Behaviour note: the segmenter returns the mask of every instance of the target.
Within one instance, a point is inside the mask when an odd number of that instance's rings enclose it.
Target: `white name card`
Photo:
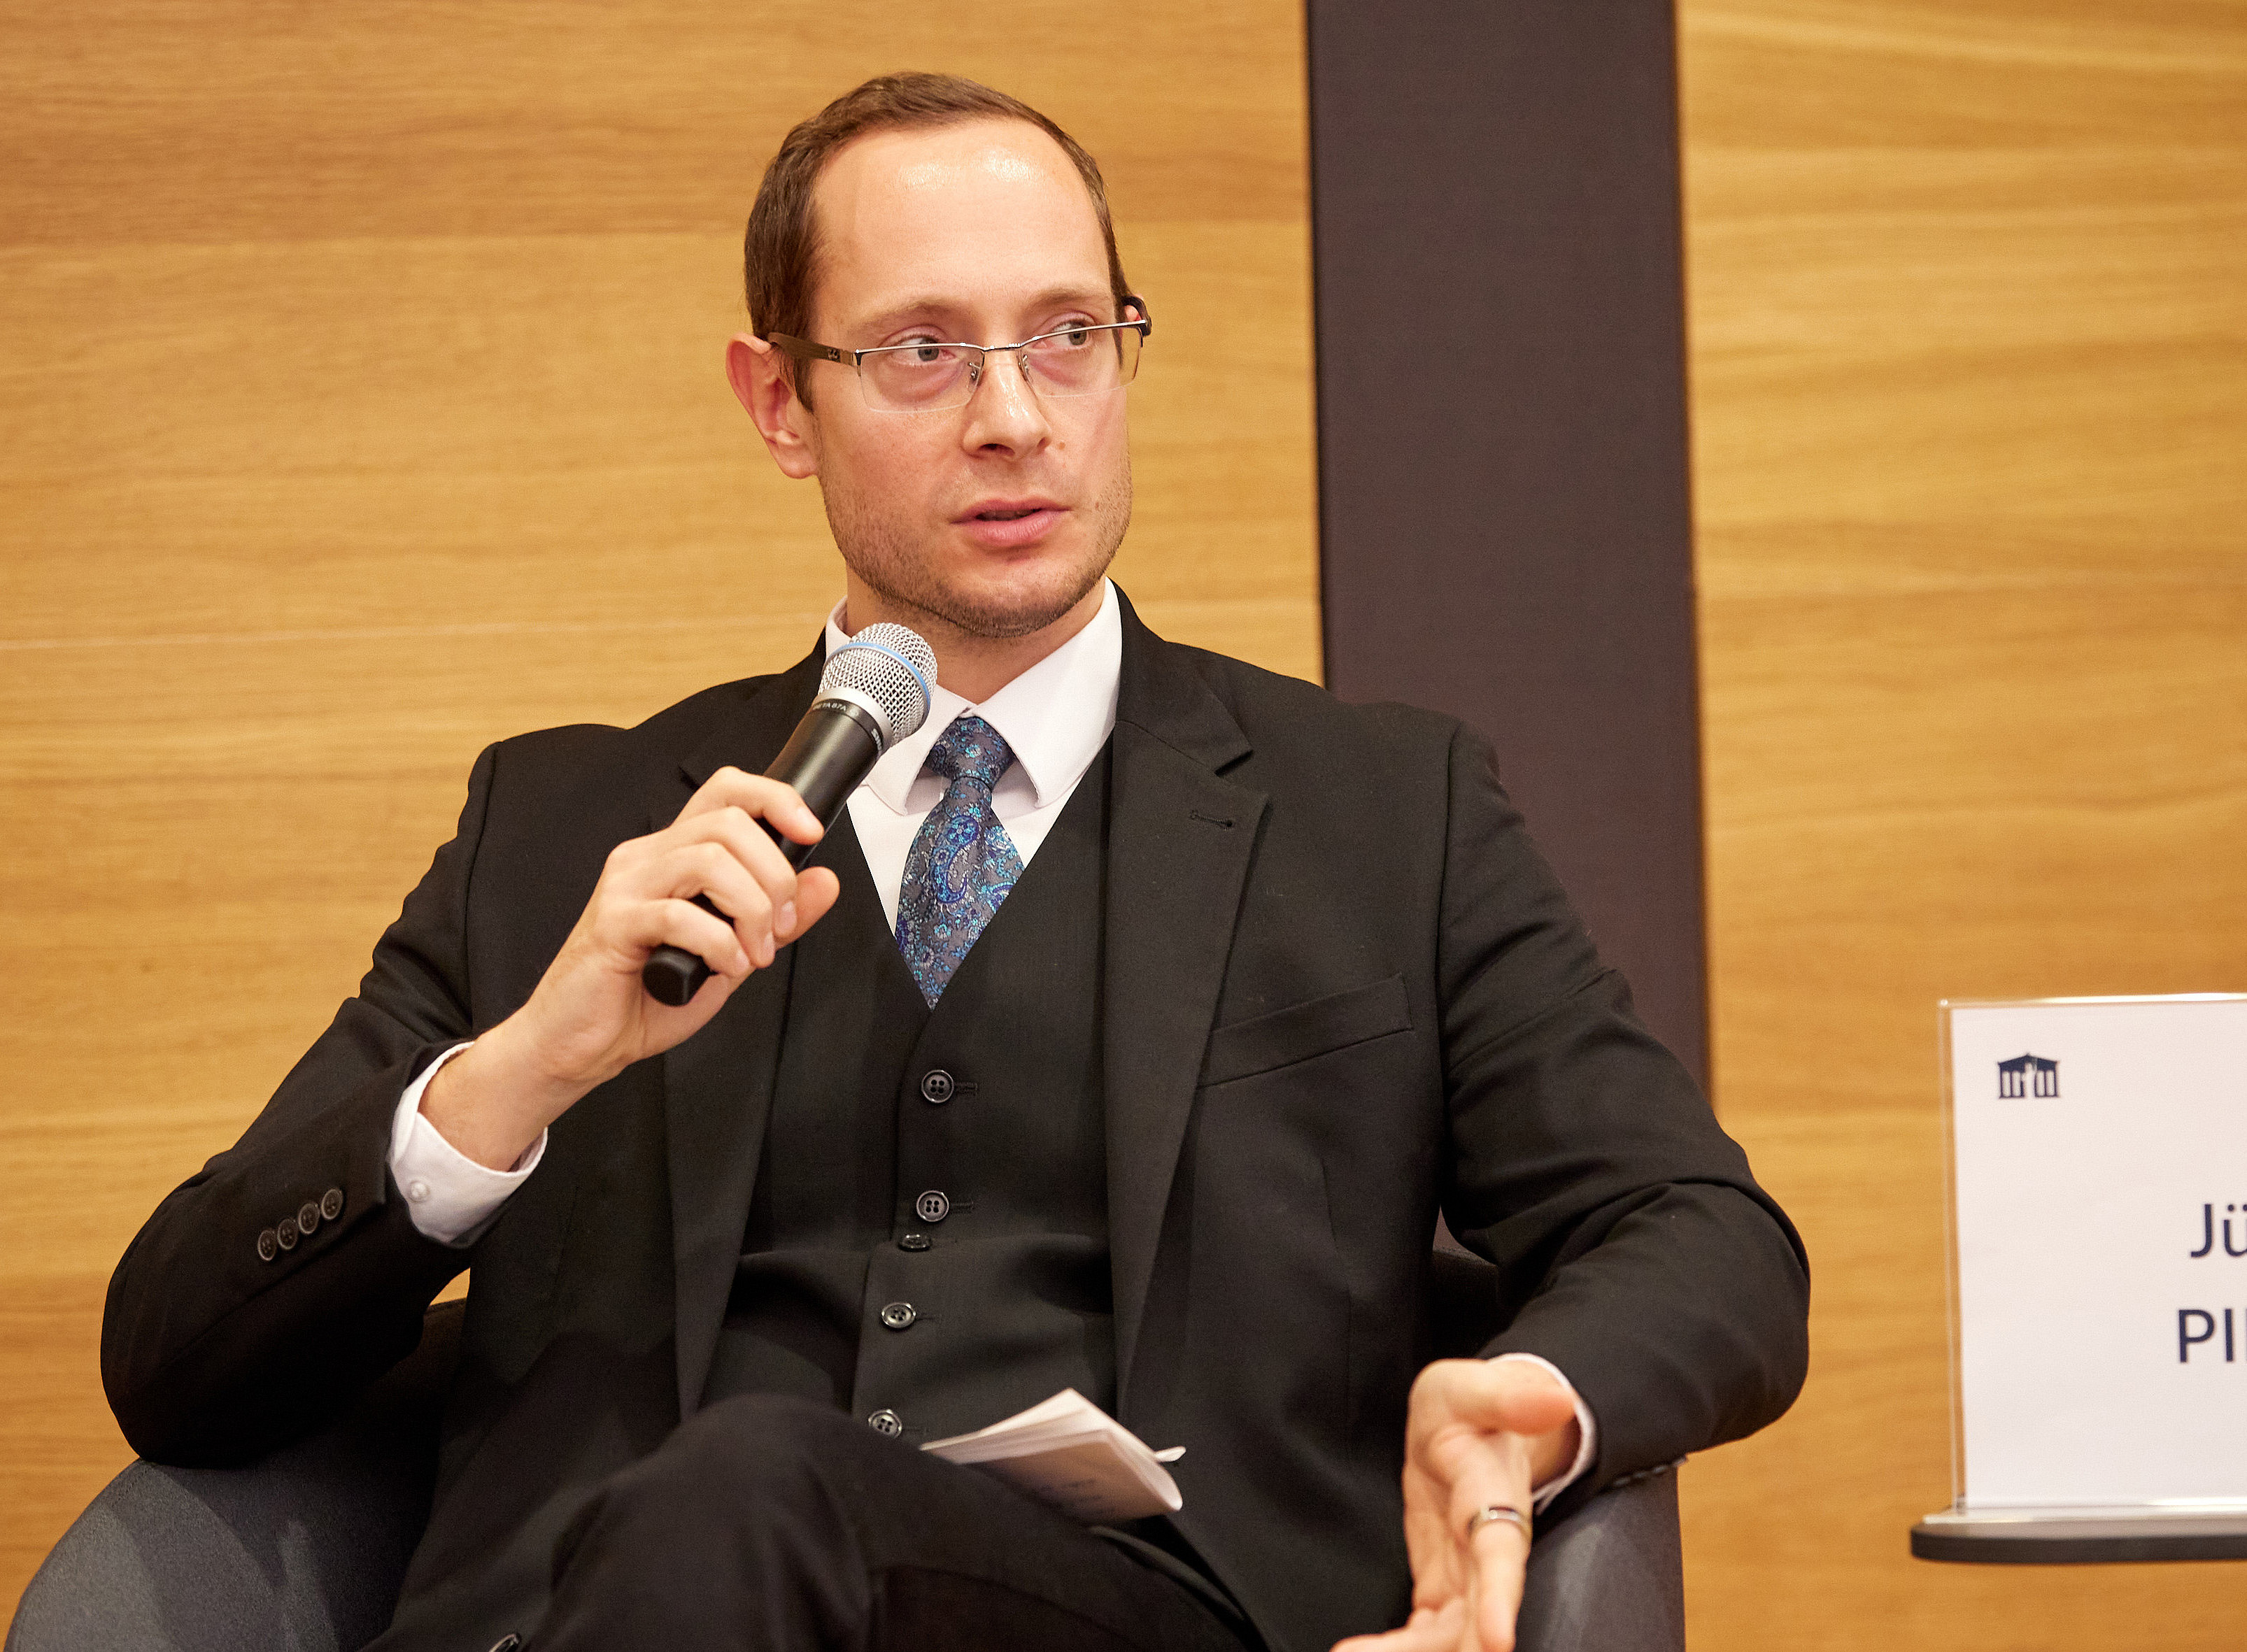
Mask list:
[[[1961,1512],[2247,1509],[2247,996],[2200,996],[1944,1005],[1951,1140],[1955,1341]]]

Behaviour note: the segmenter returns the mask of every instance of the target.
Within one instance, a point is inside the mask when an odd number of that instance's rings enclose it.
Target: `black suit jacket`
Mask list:
[[[1538,1352],[1570,1375],[1599,1419],[1599,1459],[1556,1513],[1617,1478],[1757,1428],[1786,1409],[1804,1375],[1806,1275],[1799,1242],[1681,1068],[1641,1026],[1507,804],[1482,742],[1454,721],[1398,706],[1348,707],[1314,686],[1154,638],[1126,607],[1107,867],[1103,1046],[1113,1289],[1121,1420],[1151,1442],[1183,1445],[1181,1529],[1281,1652],[1321,1652],[1336,1636],[1400,1621],[1409,1600],[1398,1482],[1407,1388],[1431,1351],[1429,1242],[1439,1205],[1462,1242],[1498,1265],[1491,1352]],[[370,974],[239,1142],[166,1199],[119,1265],[104,1325],[104,1381],[129,1440],[147,1457],[195,1464],[237,1461],[311,1423],[414,1344],[429,1297],[472,1262],[462,1369],[446,1418],[436,1502],[393,1632],[438,1631],[475,1648],[535,1621],[546,1594],[550,1544],[595,1481],[650,1450],[699,1403],[733,1280],[764,1135],[790,954],[747,983],[701,1034],[595,1090],[554,1125],[543,1165],[469,1248],[423,1239],[386,1169],[389,1123],[403,1086],[444,1046],[513,1012],[561,945],[613,844],[669,823],[697,785],[723,763],[762,770],[811,700],[818,654],[789,672],[708,690],[633,729],[564,727],[500,743],[477,761],[460,826],[379,946]],[[345,1209],[290,1252],[262,1260],[256,1235],[333,1186]]]

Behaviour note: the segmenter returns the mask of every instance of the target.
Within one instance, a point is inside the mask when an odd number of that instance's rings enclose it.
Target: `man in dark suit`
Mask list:
[[[1314,687],[1154,638],[1103,576],[1130,511],[1124,393],[1151,324],[1124,282],[1096,167],[1050,121],[969,82],[896,76],[861,87],[792,133],[762,187],[747,246],[753,322],[728,355],[734,386],[783,472],[819,480],[847,577],[823,646],[790,672],[708,690],[633,729],[563,728],[502,743],[478,760],[459,829],[378,947],[372,973],[239,1143],[164,1201],[118,1268],[104,1330],[104,1380],[130,1440],[150,1457],[233,1462],[310,1424],[414,1345],[426,1303],[463,1266],[475,1271],[433,1512],[386,1648],[953,1646],[1315,1649],[1410,1617],[1374,1643],[1404,1651],[1508,1646],[1532,1519],[1776,1416],[1802,1379],[1806,1282],[1798,1243],[1684,1074],[1638,1023],[1521,830],[1478,740],[1450,720],[1399,707],[1345,707]],[[1154,1445],[1182,1444],[1180,1513],[1089,1533],[988,1478],[911,1449],[1003,1416],[1074,1386]],[[940,667],[928,727],[887,754],[801,874],[766,833],[812,843],[820,824],[765,768],[810,701],[824,651],[878,620],[921,631]],[[1472,1359],[1431,1360],[1428,1240],[1438,1208],[1492,1273],[1494,1337]],[[682,1008],[645,996],[639,969],[659,943],[698,952],[715,974]]]

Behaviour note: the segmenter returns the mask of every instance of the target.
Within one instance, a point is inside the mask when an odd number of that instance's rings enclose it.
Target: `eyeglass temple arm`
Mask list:
[[[849,358],[843,351],[789,335],[775,332],[766,335],[767,341],[779,347],[787,355],[799,360],[825,360],[849,365]]]

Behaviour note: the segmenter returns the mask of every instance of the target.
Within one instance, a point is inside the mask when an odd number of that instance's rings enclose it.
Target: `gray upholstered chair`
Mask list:
[[[439,1403],[458,1352],[459,1308],[449,1304],[432,1309],[420,1350],[365,1395],[349,1415],[323,1432],[240,1470],[189,1470],[136,1462],[117,1476],[65,1534],[26,1589],[4,1645],[8,1652],[354,1652],[386,1626],[406,1562],[427,1514]],[[1684,1609],[1674,1476],[1662,1474],[1609,1491],[1539,1539],[1533,1552],[1520,1642],[1529,1652],[1682,1652]],[[1491,1300],[1485,1265],[1439,1252],[1436,1290],[1450,1341],[1472,1346],[1481,1303]]]

